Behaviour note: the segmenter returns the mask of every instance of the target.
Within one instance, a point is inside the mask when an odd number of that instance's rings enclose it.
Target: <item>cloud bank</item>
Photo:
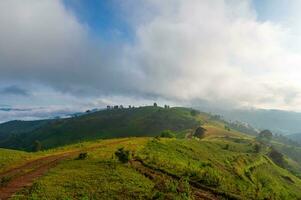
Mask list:
[[[183,104],[195,103],[205,101],[222,106],[244,106],[261,108],[296,109],[301,110],[300,81],[299,81],[301,58],[298,46],[293,45],[295,36],[289,26],[276,22],[258,20],[257,14],[250,0],[165,0],[124,1],[114,0],[119,4],[118,8],[133,31],[133,41],[105,41],[100,34],[98,38],[91,37],[91,27],[78,21],[76,14],[66,8],[63,2],[58,0],[2,0],[0,4],[0,79],[3,87],[12,87],[6,83],[21,83],[25,87],[29,85],[42,85],[57,92],[58,99],[64,92],[83,100],[88,96],[91,102],[112,97],[115,102],[115,97],[121,96],[127,98],[164,99],[168,101]],[[38,102],[36,95],[34,100]]]

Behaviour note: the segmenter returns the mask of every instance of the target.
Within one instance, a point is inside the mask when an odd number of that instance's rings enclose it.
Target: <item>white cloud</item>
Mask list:
[[[278,24],[274,21],[259,21],[250,0],[150,0],[138,1],[134,0],[122,1],[122,9],[127,9],[125,17],[129,20],[136,35],[132,43],[112,44],[94,40],[89,37],[89,27],[79,23],[74,14],[66,10],[61,0],[2,0],[0,4],[0,77],[3,82],[7,81],[30,82],[34,84],[48,85],[59,91],[56,95],[61,95],[61,91],[71,93],[84,101],[86,95],[92,95],[94,99],[103,98],[102,102],[116,102],[117,97],[134,96],[153,100],[165,98],[170,101],[183,102],[209,101],[222,106],[228,105],[301,110],[300,104],[301,98],[300,92],[301,88],[299,66],[301,62],[301,56],[292,43],[294,39],[291,29],[282,23]]]
[[[287,47],[287,42],[290,35],[286,28],[271,22],[262,22],[258,21],[249,1],[188,0],[190,1],[163,1],[155,1],[160,14],[155,16],[150,20],[137,26],[137,42],[128,52],[135,52],[134,61],[145,76],[146,84],[141,90],[170,98],[190,100],[191,99],[203,99],[216,102],[222,105],[228,102],[240,106],[252,106],[276,108],[296,108],[294,103],[297,103],[295,98],[299,96],[297,88],[301,88],[300,82],[296,78],[299,74],[297,68],[300,62],[300,55],[293,52]],[[291,99],[288,106],[287,98]],[[285,82],[285,86],[281,86]]]

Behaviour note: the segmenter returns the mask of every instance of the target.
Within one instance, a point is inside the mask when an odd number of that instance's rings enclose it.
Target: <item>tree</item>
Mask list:
[[[37,152],[42,150],[42,145],[40,141],[36,140],[33,145],[33,151]]]
[[[200,113],[200,112],[194,109],[193,108],[190,112],[191,115],[194,116],[195,116]]]
[[[259,145],[257,142],[254,146],[254,151],[255,153],[259,153],[261,149],[260,143]]]
[[[267,130],[264,130],[260,132],[256,139],[261,142],[267,142],[267,143],[272,139],[273,135],[271,131]]]
[[[160,137],[167,138],[175,138],[176,135],[170,130],[164,130],[163,132],[162,130]]]
[[[259,133],[259,137],[270,139],[271,139],[273,135],[271,131],[267,130],[264,130]]]
[[[158,106],[156,102],[152,105],[155,107],[157,107]]]
[[[273,147],[271,147],[271,149],[268,155],[273,161],[273,162],[282,167],[285,167],[286,162],[285,162],[283,154],[282,154],[279,152]]]
[[[195,137],[202,138],[205,136],[205,132],[208,131],[206,129],[202,127],[199,127],[195,130],[194,135]]]

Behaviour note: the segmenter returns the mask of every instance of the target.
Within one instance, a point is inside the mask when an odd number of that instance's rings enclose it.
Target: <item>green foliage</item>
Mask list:
[[[17,134],[12,137],[1,140],[0,138],[0,147],[19,149],[33,151],[33,145],[34,141],[39,140],[43,145],[43,149],[47,149],[65,145],[89,140],[139,136],[157,136],[164,130],[170,130],[176,133],[190,129],[193,129],[199,125],[198,119],[190,115],[190,109],[182,108],[174,108],[166,109],[159,107],[148,106],[134,109],[110,109],[97,112],[92,112],[72,118],[64,119],[51,120],[38,124],[37,128],[33,129],[27,129],[28,131]]]
[[[231,131],[230,127],[226,125],[224,127],[225,130],[230,131]]]
[[[188,178],[182,178],[178,181],[172,179],[166,178],[165,179],[161,179],[155,183],[155,185],[153,189],[153,194],[152,199],[157,200],[164,200],[169,199],[171,200],[176,199],[187,200],[191,199],[191,191],[189,182]]]
[[[17,165],[21,164],[34,157],[36,156],[32,154],[20,151],[1,149],[0,150],[0,172],[2,172]]]
[[[257,137],[258,140],[264,142],[268,142],[272,139],[273,135],[272,132],[271,132],[268,130],[264,130],[262,131],[261,131]]]
[[[128,150],[126,150],[122,147],[123,148],[119,148],[115,153],[115,154],[120,162],[123,163],[127,163],[129,162],[131,158],[130,151]]]
[[[177,136],[170,130],[164,130],[166,131],[162,131],[160,135],[160,137],[167,138],[174,138]]]
[[[201,113],[197,110],[192,109],[190,112],[190,113],[192,116],[196,116]]]
[[[195,131],[193,135],[194,136],[199,138],[203,138],[204,137],[207,130],[206,129],[202,127],[198,127]]]
[[[285,167],[286,166],[286,162],[285,162],[283,154],[282,154],[275,149],[276,148],[271,147],[271,149],[269,153],[268,154],[271,159],[278,165],[282,167]]]

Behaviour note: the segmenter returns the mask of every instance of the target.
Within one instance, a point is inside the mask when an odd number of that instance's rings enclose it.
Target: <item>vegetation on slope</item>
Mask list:
[[[191,114],[191,109],[181,108],[165,108],[149,106],[150,107],[146,107],[127,109],[115,109],[105,110],[76,117],[66,119],[52,120],[36,129],[25,133],[17,134],[12,135],[6,139],[0,140],[0,147],[33,151],[35,148],[35,141],[39,141],[41,144],[43,149],[47,149],[68,144],[89,140],[105,138],[112,138],[136,136],[158,136],[164,130],[171,130],[176,132],[180,132],[189,129],[196,128],[199,124],[198,120]]]
[[[301,165],[298,158],[290,155],[288,149],[289,145],[280,142],[268,134],[267,138],[262,134],[257,137],[247,135],[236,130],[223,121],[206,114],[193,112],[189,109],[181,108],[166,109],[155,107],[146,107],[133,110],[109,110],[93,113],[76,118],[55,121],[50,124],[51,130],[48,125],[37,130],[34,134],[46,136],[44,140],[40,140],[43,145],[48,144],[51,148],[60,134],[64,136],[62,144],[68,139],[70,143],[79,140],[70,136],[74,133],[79,136],[84,135],[84,139],[133,136],[157,136],[146,138],[128,138],[85,142],[29,154],[15,151],[10,151],[6,154],[16,158],[10,163],[19,163],[22,158],[33,158],[59,154],[65,152],[76,152],[76,156],[71,157],[49,171],[47,175],[35,181],[33,186],[18,193],[12,199],[134,199],[196,199],[205,197],[211,199],[296,199],[300,198],[301,181],[298,175],[300,173]],[[56,130],[65,130],[57,134],[51,135]],[[294,147],[295,152],[300,149],[298,147]],[[0,164],[5,163],[5,160],[0,160]],[[202,130],[201,135],[197,130]],[[97,132],[101,129],[105,132]],[[89,137],[91,132],[93,137]]]
[[[182,199],[194,199],[198,193],[205,190],[214,195],[218,199],[226,198],[241,199],[295,199],[300,198],[301,180],[288,171],[274,163],[268,156],[269,148],[263,146],[259,153],[255,147],[258,142],[247,137],[221,136],[213,131],[214,137],[209,131],[208,136],[201,140],[200,139],[136,138],[98,141],[97,145],[92,143],[85,143],[79,146],[88,155],[86,159],[70,158],[51,170],[47,175],[36,181],[32,187],[19,193],[12,199],[56,199],[64,197],[66,199]],[[116,153],[122,148],[130,153],[132,161],[125,164],[117,160]],[[135,161],[139,161],[144,166],[144,171],[134,166]],[[79,149],[73,145],[65,148],[65,150]],[[88,148],[92,146],[99,146],[96,148]]]

